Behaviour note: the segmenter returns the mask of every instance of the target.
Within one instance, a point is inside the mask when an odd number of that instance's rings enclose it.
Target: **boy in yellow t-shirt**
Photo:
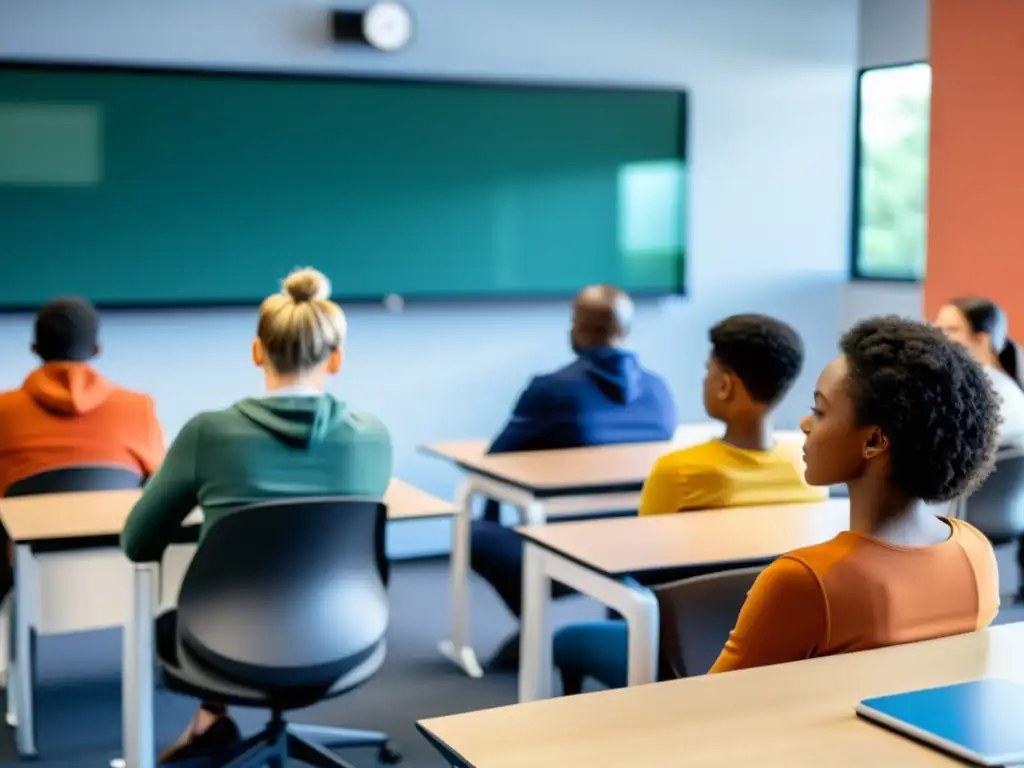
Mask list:
[[[704,407],[709,416],[726,424],[724,437],[668,454],[657,462],[643,488],[639,515],[648,515],[720,507],[823,500],[828,491],[806,485],[799,445],[774,442],[771,415],[800,373],[804,356],[803,344],[795,329],[780,321],[760,314],[732,315],[710,329],[711,348],[703,388]]]

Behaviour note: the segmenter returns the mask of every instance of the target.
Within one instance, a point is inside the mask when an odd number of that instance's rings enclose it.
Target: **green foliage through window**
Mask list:
[[[927,222],[926,197],[927,189],[931,71],[926,62],[863,71],[860,80],[859,95],[857,215],[855,236],[854,275],[859,278],[920,280],[924,278]]]

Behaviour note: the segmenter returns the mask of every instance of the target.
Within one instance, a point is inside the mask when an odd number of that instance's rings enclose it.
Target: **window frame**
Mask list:
[[[860,282],[912,285],[922,285],[927,275],[919,277],[906,277],[866,273],[860,268],[861,198],[862,183],[861,174],[861,162],[863,154],[863,142],[861,132],[862,96],[864,78],[866,74],[882,70],[895,69],[930,63],[928,59],[917,59],[887,64],[862,67],[858,70],[855,90],[852,183],[851,218],[849,258],[849,277],[852,282]]]

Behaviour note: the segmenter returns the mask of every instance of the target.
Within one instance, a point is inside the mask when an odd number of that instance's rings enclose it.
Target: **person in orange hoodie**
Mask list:
[[[41,307],[35,319],[33,351],[43,363],[28,375],[20,389],[0,394],[0,498],[17,481],[48,470],[81,465],[114,465],[137,471],[143,480],[155,472],[164,455],[164,440],[152,397],[120,388],[99,374],[88,362],[99,354],[98,338],[99,314],[87,300],[61,297]]]

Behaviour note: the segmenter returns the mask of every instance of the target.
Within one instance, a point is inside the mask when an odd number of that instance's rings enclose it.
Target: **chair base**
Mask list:
[[[245,740],[227,755],[223,764],[226,768],[253,768],[266,765],[272,768],[283,768],[291,760],[319,768],[354,768],[351,764],[332,752],[328,748],[342,748],[378,746],[378,761],[385,764],[395,764],[401,761],[402,755],[389,744],[388,737],[386,733],[317,726],[288,724],[275,712],[273,719],[264,731]]]

